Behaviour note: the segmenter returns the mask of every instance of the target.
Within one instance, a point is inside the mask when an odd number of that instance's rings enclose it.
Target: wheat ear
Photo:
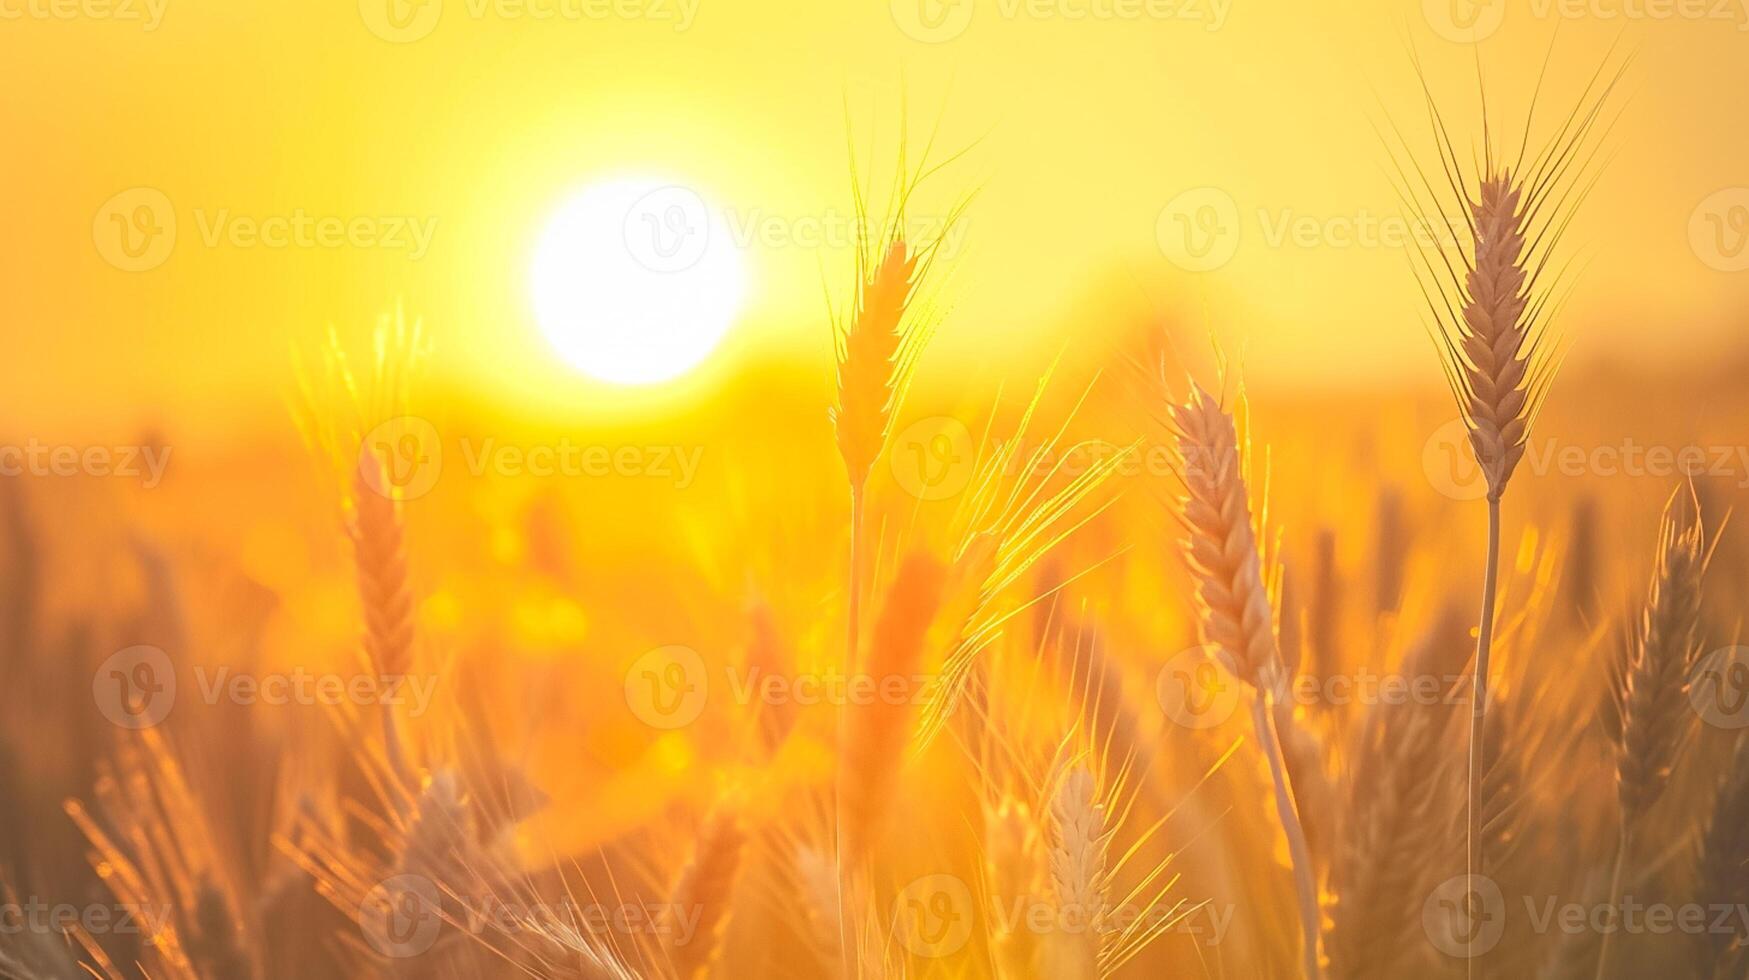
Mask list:
[[[689,980],[704,976],[720,957],[723,934],[730,916],[732,896],[746,837],[736,807],[725,802],[707,819],[691,861],[683,870],[673,891],[673,910],[690,919],[696,912],[696,931],[684,941],[670,941],[670,960],[677,978]]]
[[[1111,889],[1108,849],[1110,837],[1105,806],[1098,795],[1096,780],[1089,768],[1079,765],[1066,771],[1050,802],[1052,834],[1049,867],[1058,910],[1059,933],[1054,935],[1050,976],[1064,980],[1098,980],[1106,948],[1106,921]]]
[[[1318,946],[1320,917],[1314,868],[1283,755],[1274,704],[1286,677],[1278,649],[1273,613],[1248,500],[1236,425],[1219,401],[1193,382],[1186,401],[1169,407],[1169,421],[1176,438],[1184,490],[1179,519],[1187,534],[1182,547],[1195,580],[1203,641],[1217,649],[1234,673],[1257,693],[1252,705],[1253,725],[1270,767],[1278,816],[1288,841],[1300,912],[1306,977],[1320,976]]]
[[[1668,782],[1672,765],[1692,729],[1693,716],[1687,696],[1689,678],[1699,653],[1702,582],[1706,563],[1706,550],[1698,507],[1691,487],[1681,487],[1670,496],[1663,513],[1653,575],[1636,634],[1627,647],[1617,686],[1618,723],[1616,749],[1618,799],[1621,807],[1619,843],[1611,875],[1611,907],[1619,900],[1623,870],[1631,855],[1635,830]],[[1596,976],[1604,977],[1612,939],[1607,932],[1601,940]]]
[[[362,461],[355,482],[353,517],[350,530],[364,623],[363,645],[371,668],[389,684],[397,684],[411,669],[414,628],[414,604],[408,574],[403,517],[399,501],[375,489],[392,485],[384,480],[373,480],[378,474],[366,475],[365,467],[372,462],[383,465],[372,452]],[[392,772],[405,781],[409,774],[390,698],[385,698],[380,708],[386,753]]]

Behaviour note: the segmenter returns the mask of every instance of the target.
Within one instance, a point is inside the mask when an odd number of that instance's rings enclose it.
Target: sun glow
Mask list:
[[[710,355],[740,314],[747,287],[746,264],[722,217],[698,192],[681,183],[637,178],[592,185],[564,203],[552,216],[534,253],[531,278],[535,315],[543,333],[564,361],[590,377],[617,384],[644,385],[668,380],[686,373]]]

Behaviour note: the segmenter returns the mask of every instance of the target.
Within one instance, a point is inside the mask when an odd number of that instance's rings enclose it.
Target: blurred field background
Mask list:
[[[1545,55],[1553,51],[1543,105],[1557,118],[1609,58],[1632,58],[1602,150],[1608,162],[1564,238],[1575,265],[1557,319],[1570,353],[1507,499],[1496,677],[1514,722],[1504,939],[1484,961],[1489,976],[1564,975],[1599,937],[1533,926],[1527,902],[1597,903],[1615,850],[1611,677],[1645,599],[1662,510],[1687,475],[1718,544],[1706,578],[1706,651],[1738,643],[1749,556],[1733,511],[1749,499],[1749,131],[1731,122],[1731,94],[1749,83],[1744,11],[1631,16],[1612,6],[1232,3],[1181,8],[1182,17],[1072,17],[1070,9],[977,3],[964,27],[921,37],[908,4],[702,3],[627,16],[534,16],[448,0],[428,34],[386,40],[370,4],[323,9],[173,0],[146,24],[82,9],[17,6],[0,26],[9,234],[0,237],[0,446],[154,448],[167,460],[162,480],[53,472],[0,476],[0,881],[14,900],[175,905],[173,927],[153,937],[98,934],[108,960],[99,976],[610,976],[547,931],[498,930],[434,954],[384,957],[360,898],[382,877],[372,810],[399,811],[414,826],[459,778],[470,812],[466,844],[438,847],[526,904],[582,894],[669,897],[727,807],[747,834],[712,962],[693,970],[648,934],[615,939],[638,977],[1002,976],[986,895],[972,904],[973,936],[923,953],[902,932],[907,887],[940,874],[975,884],[992,852],[986,799],[1015,779],[1044,838],[1061,743],[1096,774],[1116,829],[1113,857],[1134,850],[1117,889],[1170,912],[1162,935],[1102,976],[1295,977],[1299,961],[1292,883],[1259,754],[1243,711],[1205,730],[1176,719],[1163,692],[1183,652],[1199,646],[1168,439],[1133,390],[1139,339],[1165,331],[1183,370],[1248,408],[1255,506],[1266,497],[1284,571],[1277,625],[1283,656],[1314,680],[1420,670],[1460,678],[1474,643],[1485,514],[1478,479],[1427,331],[1392,188],[1392,148],[1430,147],[1417,70],[1434,90],[1464,148],[1477,145],[1479,69],[1499,135],[1517,133]],[[1075,509],[1069,532],[992,604],[1014,615],[982,656],[984,741],[957,728],[926,746],[905,746],[852,929],[878,966],[843,963],[812,901],[803,854],[828,849],[834,773],[832,706],[738,704],[724,671],[765,664],[780,675],[829,671],[843,651],[849,556],[844,466],[834,448],[832,334],[821,286],[835,303],[854,290],[856,240],[796,241],[852,217],[850,156],[873,166],[876,208],[900,145],[967,152],[922,188],[910,210],[925,228],[950,227],[930,294],[936,329],[869,485],[867,627],[906,557],[950,558],[976,497],[976,460],[1016,433],[1100,459],[1129,446],[1136,469],[1110,475]],[[688,375],[644,388],[613,387],[557,359],[532,317],[527,268],[543,222],[582,185],[618,174],[652,174],[704,188],[736,220],[769,228],[745,245],[748,304],[721,346]],[[403,504],[414,677],[431,679],[434,700],[400,722],[418,778],[399,791],[359,709],[202,703],[196,666],[257,674],[358,671],[361,603],[344,502],[351,473],[307,445],[295,420],[344,408],[299,394],[330,339],[367,362],[372,331],[399,316],[425,329],[431,356],[405,406],[435,436],[429,488]],[[1406,869],[1383,903],[1402,912],[1360,932],[1378,953],[1356,976],[1463,974],[1423,921],[1423,900],[1463,867],[1461,734],[1414,792],[1428,801],[1413,834],[1355,855],[1352,819],[1372,794],[1399,792],[1357,775],[1378,704],[1311,701],[1293,710],[1320,756],[1325,798],[1299,801],[1330,901],[1333,863]],[[1705,874],[1692,858],[1728,767],[1736,728],[1712,716],[1697,724],[1649,830],[1632,889],[1650,900],[1689,902]],[[316,215],[428,222],[431,247],[243,247],[201,231],[221,210],[232,216]],[[181,681],[171,713],[145,733],[103,711],[105,665],[119,651],[145,644],[167,652]],[[148,187],[173,203],[175,244],[160,265],[118,269],[101,239],[106,201]],[[651,650],[694,651],[712,696],[676,727],[653,724],[629,691]],[[661,472],[539,475],[471,461],[487,445],[628,449]],[[1618,975],[1688,974],[1705,936],[1640,935],[1617,940]],[[1203,271],[1173,246],[1182,194],[1235,208]],[[0,936],[0,950],[48,978],[102,958],[48,935]],[[1453,40],[1450,16],[1505,12],[1479,44]],[[954,636],[936,621],[919,670],[933,674]],[[1704,461],[1691,475],[1675,461],[1688,446]]]

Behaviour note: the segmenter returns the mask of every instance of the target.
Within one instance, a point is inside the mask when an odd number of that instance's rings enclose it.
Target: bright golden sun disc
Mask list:
[[[550,220],[535,251],[531,278],[535,313],[542,332],[565,361],[589,377],[618,384],[643,385],[679,377],[709,356],[738,316],[748,286],[744,260],[719,212],[686,185],[656,180],[623,180],[593,185],[564,203]]]

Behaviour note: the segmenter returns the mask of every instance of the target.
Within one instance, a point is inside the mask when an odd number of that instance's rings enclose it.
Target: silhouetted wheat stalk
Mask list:
[[[1422,249],[1417,274],[1433,320],[1442,364],[1486,484],[1489,530],[1471,695],[1466,804],[1466,874],[1477,874],[1482,864],[1477,794],[1486,763],[1485,726],[1498,577],[1501,499],[1522,456],[1533,425],[1561,361],[1548,332],[1554,286],[1550,260],[1584,190],[1589,158],[1584,149],[1615,81],[1604,84],[1594,99],[1601,68],[1575,109],[1536,160],[1525,161],[1536,95],[1517,157],[1509,162],[1496,156],[1484,109],[1482,159],[1466,173],[1430,91],[1423,89],[1446,187],[1442,195],[1417,165],[1418,186],[1400,188],[1407,205],[1420,213],[1423,226],[1443,231],[1452,242],[1468,241],[1469,249],[1443,243]],[[1433,219],[1417,201],[1423,193],[1432,201]]]
[[[1192,381],[1186,401],[1169,405],[1168,419],[1177,441],[1184,492],[1179,518],[1187,534],[1183,549],[1195,579],[1203,641],[1217,648],[1237,677],[1255,691],[1252,707],[1253,724],[1270,766],[1277,812],[1288,841],[1298,898],[1306,977],[1319,977],[1320,917],[1314,867],[1283,756],[1274,707],[1286,678],[1277,644],[1274,617],[1246,490],[1237,431],[1233,418],[1214,397]]]
[[[1692,729],[1693,716],[1688,699],[1689,679],[1701,649],[1700,624],[1702,581],[1706,564],[1706,551],[1698,505],[1689,486],[1675,490],[1664,508],[1652,580],[1635,637],[1629,642],[1618,682],[1617,783],[1621,810],[1619,842],[1610,877],[1610,907],[1620,901],[1623,869],[1631,857],[1636,828],[1667,785],[1673,763]],[[1612,929],[1601,938],[1596,977],[1604,978],[1611,947]]]

